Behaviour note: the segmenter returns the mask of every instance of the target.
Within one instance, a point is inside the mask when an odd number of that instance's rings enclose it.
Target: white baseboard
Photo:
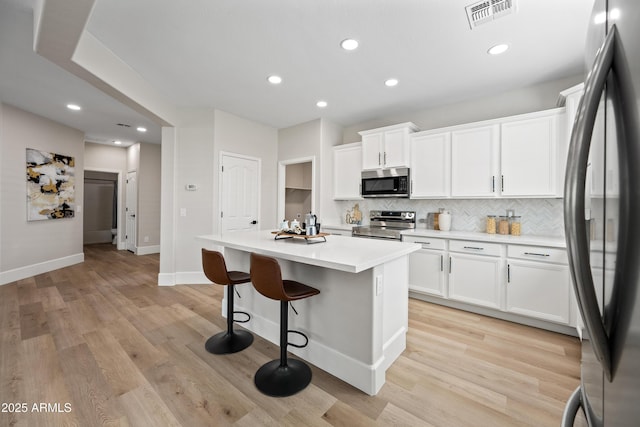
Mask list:
[[[210,282],[206,277],[202,271],[197,272],[186,272],[166,273],[162,273],[158,274],[158,286],[173,286],[177,284],[206,284]]]
[[[147,255],[151,254],[160,253],[160,245],[155,245],[151,246],[140,246],[136,247],[136,255]]]
[[[84,252],[43,262],[22,267],[6,271],[0,272],[0,285],[2,285],[51,271],[84,262]]]

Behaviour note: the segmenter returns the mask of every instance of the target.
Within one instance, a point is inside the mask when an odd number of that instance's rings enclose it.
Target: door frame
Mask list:
[[[137,255],[138,254],[137,250],[138,230],[138,190],[137,186],[138,172],[137,170],[127,170],[127,176],[125,180],[125,185],[127,188],[125,188],[126,195],[125,206],[125,211],[128,207],[127,204],[129,195],[127,189],[128,187],[128,175],[131,173],[135,173],[136,181],[136,189],[135,200],[133,201],[135,205],[135,215],[136,215],[134,223],[135,229],[135,234],[133,238],[133,248],[132,252]],[[125,220],[125,232],[128,236],[127,230],[128,219],[128,211],[126,211]],[[127,245],[129,239],[125,239],[124,246],[126,250],[130,250]]]
[[[226,157],[234,157],[257,162],[258,171],[257,172],[257,214],[256,219],[259,230],[261,226],[261,193],[262,171],[262,167],[261,163],[262,159],[258,157],[245,155],[226,151],[219,151],[219,161],[217,170],[218,184],[218,195],[217,210],[215,210],[217,219],[217,232],[222,234],[222,219],[221,214],[223,206],[223,197],[222,193],[223,185],[223,174],[222,170],[223,164],[223,159]]]
[[[122,210],[126,207],[123,204],[124,195],[122,194],[126,191],[125,184],[123,180],[123,171],[115,169],[103,168],[87,167],[83,170],[87,171],[100,172],[114,173],[118,175],[118,185],[117,202],[118,206],[117,213],[117,222],[118,224],[116,240],[117,238],[117,246],[116,244],[118,250],[124,250],[126,246],[126,242],[121,242],[121,233],[123,232],[122,225],[123,225],[122,220]],[[125,228],[126,230],[126,224],[124,224]],[[84,199],[83,204],[84,206]]]
[[[307,156],[298,158],[283,160],[279,161],[278,166],[278,206],[277,210],[279,219],[284,218],[285,212],[286,175],[286,166],[294,164],[305,163],[311,162],[311,211],[316,212],[316,163],[315,156]]]

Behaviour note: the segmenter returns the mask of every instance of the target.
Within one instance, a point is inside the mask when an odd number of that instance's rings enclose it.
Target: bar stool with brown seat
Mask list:
[[[280,301],[280,359],[271,361],[263,365],[255,374],[254,381],[257,388],[266,395],[279,397],[290,396],[304,389],[310,383],[312,375],[311,370],[307,364],[299,360],[287,358],[287,346],[291,345],[300,348],[305,347],[308,343],[308,338],[301,331],[288,331],[288,306],[290,301],[298,300],[310,297],[321,293],[318,289],[303,284],[292,280],[282,280],[280,267],[276,259],[258,254],[252,252],[250,272],[253,285],[258,292],[268,298]],[[288,343],[288,332],[296,333],[303,336],[307,342],[303,345]]]
[[[234,285],[251,282],[250,274],[239,271],[227,271],[226,264],[223,256],[220,252],[207,250],[202,248],[202,260],[204,273],[208,279],[217,284],[227,286],[227,330],[214,335],[207,340],[205,344],[206,351],[216,354],[228,354],[240,351],[248,347],[253,341],[254,337],[250,332],[242,330],[233,330],[234,316]],[[249,313],[239,312],[246,315],[250,318]]]

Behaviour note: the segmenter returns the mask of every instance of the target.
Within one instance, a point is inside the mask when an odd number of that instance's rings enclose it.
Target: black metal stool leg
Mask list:
[[[255,374],[254,381],[257,388],[263,393],[270,396],[279,397],[284,397],[293,395],[307,387],[311,380],[312,376],[311,370],[307,364],[299,360],[287,358],[288,333],[288,301],[281,301],[280,318],[280,359],[271,361],[262,366]]]
[[[242,330],[233,330],[234,314],[234,285],[227,286],[227,331],[219,333],[209,338],[205,343],[205,347],[208,352],[215,354],[228,354],[240,351],[248,347],[253,341],[254,337],[250,332]]]

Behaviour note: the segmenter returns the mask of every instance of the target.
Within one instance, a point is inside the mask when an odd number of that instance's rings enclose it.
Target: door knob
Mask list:
[[[253,220],[253,222],[252,220],[250,224],[254,225],[257,224],[257,220]]]

